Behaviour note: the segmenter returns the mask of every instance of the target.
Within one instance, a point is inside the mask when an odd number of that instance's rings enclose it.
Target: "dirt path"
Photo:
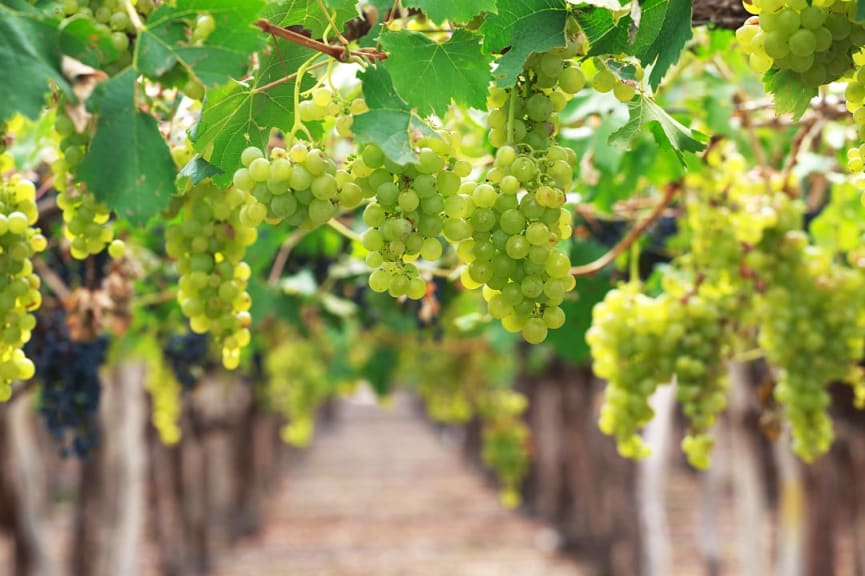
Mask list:
[[[355,401],[342,403],[336,426],[322,433],[305,457],[287,473],[269,506],[264,533],[229,550],[220,566],[219,576],[582,576],[590,573],[568,561],[542,549],[544,529],[539,525],[499,506],[496,492],[462,461],[455,446],[448,446],[402,402],[389,411]]]

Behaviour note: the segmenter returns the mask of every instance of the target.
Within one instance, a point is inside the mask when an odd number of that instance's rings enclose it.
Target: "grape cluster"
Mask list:
[[[256,226],[265,219],[274,223],[286,221],[290,224],[310,229],[322,225],[336,215],[339,207],[353,208],[359,205],[363,197],[360,188],[348,172],[336,169],[335,163],[318,148],[310,148],[306,142],[297,142],[287,151],[281,148],[273,148],[270,161],[258,147],[247,147],[240,156],[244,167],[237,170],[233,177],[234,186],[239,192],[251,194],[257,202],[251,202],[242,209],[241,219],[251,226]]]
[[[166,251],[174,259],[180,276],[178,298],[183,313],[189,318],[191,329],[197,333],[210,333],[216,343],[221,346],[223,365],[232,370],[239,365],[241,349],[249,344],[251,319],[249,312],[252,300],[246,290],[251,271],[249,265],[243,261],[247,248],[257,240],[257,226],[263,217],[264,207],[248,194],[235,186],[224,190],[209,181],[204,181],[186,191],[182,198],[181,220],[166,230]]]
[[[810,461],[828,450],[833,437],[831,421],[827,413],[830,397],[825,387],[831,381],[848,379],[862,355],[865,345],[865,305],[860,297],[865,289],[865,277],[861,271],[848,269],[834,262],[830,253],[808,245],[808,238],[804,233],[792,230],[781,236],[772,237],[772,257],[763,258],[760,272],[768,287],[757,300],[760,323],[759,343],[766,352],[768,361],[778,369],[779,379],[775,392],[776,399],[784,406],[792,428],[794,450],[804,459]]]
[[[15,380],[28,380],[34,376],[35,367],[22,350],[36,324],[33,314],[41,305],[40,280],[33,272],[31,257],[47,248],[47,241],[38,228],[32,226],[37,220],[36,189],[32,182],[13,174],[12,178],[0,180],[0,397],[7,399],[11,393],[11,383]]]
[[[74,258],[82,260],[93,254],[97,254],[103,251],[107,246],[111,246],[112,256],[122,257],[123,243],[119,240],[114,240],[114,234],[113,229],[109,222],[110,212],[105,204],[97,201],[91,192],[87,191],[76,185],[70,185],[58,193],[57,204],[62,213],[64,224],[64,235],[70,242],[70,253]]]
[[[600,428],[604,433],[616,437],[620,454],[632,458],[644,458],[650,453],[638,431],[652,419],[653,413],[648,401],[659,384],[668,382],[675,367],[673,357],[678,336],[669,331],[669,309],[664,298],[652,298],[641,293],[638,285],[632,283],[610,290],[603,301],[594,306],[592,326],[585,336],[592,352],[594,372],[608,381],[600,418]]]
[[[851,112],[856,129],[859,142],[865,142],[865,66],[856,66],[856,68],[847,81],[845,93],[847,109]],[[850,148],[847,153],[847,167],[849,172],[856,174],[865,171],[865,144],[861,144],[857,147]]]
[[[59,16],[67,23],[75,19],[85,18],[90,19],[94,22],[96,28],[110,37],[118,55],[99,53],[101,57],[112,56],[110,60],[106,59],[101,64],[117,68],[128,66],[131,62],[132,52],[129,45],[137,32],[133,23],[130,18],[123,0],[63,0],[55,6]],[[154,6],[153,0],[140,0],[133,5],[141,17],[145,16],[153,10]]]
[[[805,0],[758,0],[745,6],[760,16],[751,17],[737,32],[736,36],[742,48],[748,56],[750,65],[756,72],[763,73],[772,70],[788,70],[796,73],[804,84],[815,87],[835,81],[848,73],[853,65],[853,53],[865,43],[865,27],[856,20],[856,1],[842,0],[810,3]]]
[[[266,398],[272,408],[285,416],[287,421],[281,432],[282,439],[287,443],[297,446],[305,446],[311,441],[314,431],[317,409],[332,392],[328,384],[326,361],[323,357],[322,350],[313,340],[299,337],[294,333],[280,337],[281,344],[271,349],[265,358],[266,388]]]
[[[343,99],[340,94],[331,91],[324,87],[316,87],[311,93],[309,98],[298,103],[298,113],[302,122],[311,122],[320,121],[330,118],[334,118],[334,127],[338,135],[344,138],[348,138],[352,136],[353,117],[368,111],[365,101],[361,97],[348,100]]]
[[[468,200],[461,193],[461,177],[468,175],[469,166],[464,162],[452,163],[446,155],[446,146],[438,145],[438,151],[425,146],[419,150],[417,163],[400,166],[388,161],[380,148],[371,144],[366,146],[350,167],[363,197],[372,199],[363,213],[363,221],[370,228],[363,234],[362,243],[368,251],[365,262],[374,269],[369,278],[369,287],[376,292],[388,292],[393,298],[405,295],[416,300],[423,298],[428,288],[414,261],[420,258],[431,261],[441,258],[443,247],[440,237],[442,233],[451,240],[463,239],[470,231],[465,218]],[[430,139],[428,143],[434,146],[440,144]]]
[[[70,338],[64,310],[56,309],[41,315],[39,319],[39,329],[34,332],[34,337],[26,346],[27,353],[33,358],[40,382],[39,411],[49,432],[61,445],[61,454],[84,457],[98,444],[99,430],[97,418],[101,394],[100,368],[106,361],[108,338],[103,336],[88,342],[79,342]]]
[[[210,339],[207,334],[199,334],[192,332],[184,334],[174,334],[169,337],[164,348],[164,354],[175,377],[182,385],[185,390],[193,389],[204,372],[207,365]]]
[[[560,328],[566,318],[559,305],[576,283],[570,275],[570,259],[557,245],[560,240],[571,236],[571,214],[563,208],[576,164],[574,151],[556,145],[555,138],[558,128],[556,113],[565,107],[568,93],[581,90],[586,81],[581,70],[564,59],[577,53],[577,44],[530,58],[515,87],[508,90],[495,88],[490,92],[489,141],[498,148],[492,169],[487,173],[487,182],[476,186],[471,193],[471,237],[459,246],[458,253],[468,265],[461,278],[468,289],[483,285],[491,316],[501,319],[506,330],[521,333],[526,341],[536,344],[545,340],[549,329]]]

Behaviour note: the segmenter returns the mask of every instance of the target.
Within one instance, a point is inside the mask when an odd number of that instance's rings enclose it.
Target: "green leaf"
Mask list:
[[[617,19],[609,10],[593,6],[575,11],[575,16],[579,25],[589,42],[589,56],[607,54],[615,55],[630,52],[630,32],[632,20],[630,15],[625,15]]]
[[[0,4],[0,68],[3,72],[3,79],[0,83],[0,123],[19,112],[28,118],[35,119],[40,115],[45,103],[45,95],[50,89],[51,83],[55,84],[68,94],[72,93],[60,70],[60,54],[58,48],[58,33],[55,27],[37,19],[37,15],[13,11]]]
[[[98,27],[92,19],[79,17],[70,19],[63,24],[60,30],[60,46],[62,53],[78,60],[93,67],[98,68],[101,62],[111,62],[117,59],[120,55],[113,42],[110,33],[103,27]]]
[[[675,152],[680,162],[684,163],[683,152],[699,152],[705,148],[706,137],[700,133],[692,130],[678,122],[652,100],[639,94],[628,104],[629,112],[629,120],[627,124],[611,135],[609,142],[627,145],[646,127],[650,129],[659,145],[668,146]]]
[[[194,186],[205,180],[224,173],[221,169],[209,163],[198,155],[195,155],[181,170],[178,175],[181,178],[188,178]]]
[[[310,31],[313,38],[322,38],[329,25],[329,21],[319,5],[318,0],[285,0],[270,2],[262,12],[261,17],[267,19],[272,23],[283,27],[300,26]],[[329,0],[327,3],[330,8],[336,10],[334,19],[341,33],[345,21],[357,16],[356,3],[345,0]],[[328,37],[332,37],[336,34],[331,30]]]
[[[139,35],[136,45],[134,64],[139,71],[153,78],[158,78],[170,71],[175,65],[180,64],[190,76],[208,87],[223,84],[233,77],[241,77],[249,67],[249,55],[263,47],[266,41],[264,34],[251,26],[264,4],[263,0],[177,0],[176,5],[164,3],[149,16],[146,27]],[[211,35],[201,44],[192,43],[188,35],[188,29],[201,13],[211,13],[217,25]]]
[[[417,156],[413,148],[416,135],[437,137],[435,132],[411,112],[409,105],[396,94],[389,73],[382,65],[369,68],[358,75],[363,83],[363,93],[370,110],[355,117],[352,129],[359,143],[367,142],[377,144],[389,159],[400,165],[416,162]]]
[[[417,108],[422,115],[434,113],[442,117],[447,111],[452,100],[458,104],[485,110],[489,83],[491,57],[482,53],[480,37],[463,29],[458,29],[447,42],[440,44],[429,39],[421,33],[405,31],[382,34],[380,41],[384,49],[390,53],[384,64],[390,74],[395,89],[410,105]]]
[[[634,53],[644,66],[653,65],[649,78],[649,83],[653,90],[656,90],[665,73],[678,60],[684,46],[693,36],[691,25],[692,11],[692,0],[646,0],[642,5],[640,24],[634,43]]]
[[[421,10],[434,22],[439,23],[446,21],[454,22],[467,22],[480,13],[484,12],[493,14],[497,12],[496,0],[409,0],[403,4],[409,8],[417,8]]]
[[[788,113],[793,115],[794,119],[798,119],[808,108],[812,99],[818,95],[817,87],[810,87],[803,84],[799,75],[793,71],[787,70],[779,71],[773,70],[768,72],[762,77],[766,90],[773,94],[776,112],[782,114]]]
[[[119,215],[138,225],[144,225],[150,217],[166,207],[170,197],[175,193],[175,169],[172,157],[153,117],[137,109],[135,102],[136,73],[130,68],[113,78],[99,85],[91,99],[98,116],[97,127],[90,147],[78,171],[78,175],[99,200],[103,201]]]
[[[565,45],[565,28],[567,16],[567,3],[563,0],[498,0],[498,14],[489,14],[481,27],[481,32],[484,36],[484,50],[488,53],[500,52],[510,46],[510,51],[498,59],[494,75],[497,85],[507,87],[514,84],[527,58],[534,52],[542,52]]]
[[[856,20],[858,21],[865,20],[865,0],[857,0]]]
[[[257,146],[262,150],[266,149],[271,129],[275,127],[288,132],[294,123],[294,107],[293,94],[296,80],[285,82],[264,90],[259,89],[294,72],[313,54],[311,50],[280,40],[278,50],[265,57],[261,64],[261,68],[249,84],[236,82],[208,91],[204,103],[201,118],[192,135],[196,150],[202,153],[212,146],[207,160],[223,170],[223,174],[214,178],[215,182],[223,185],[229,183],[234,173],[241,165],[240,154],[248,146]],[[303,86],[309,86],[312,82],[306,75]]]

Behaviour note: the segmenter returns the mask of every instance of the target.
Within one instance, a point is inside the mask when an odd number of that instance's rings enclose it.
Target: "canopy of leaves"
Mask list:
[[[438,43],[417,32],[395,32],[382,35],[381,44],[390,54],[384,64],[390,74],[394,87],[402,98],[422,114],[434,113],[443,117],[452,100],[458,104],[485,110],[490,74],[489,66],[491,57],[481,52],[480,37],[463,29],[458,29],[449,40],[443,43]]]
[[[65,79],[61,73],[58,32],[55,27],[38,19],[38,15],[27,12],[16,12],[0,3],[0,67],[3,71],[4,80],[0,84],[0,123],[18,112],[34,120],[40,114],[44,105],[44,97],[53,83],[68,93],[69,88]]]
[[[497,13],[488,15],[481,27],[481,31],[484,35],[484,50],[488,53],[500,52],[509,47],[508,52],[498,59],[494,75],[497,85],[504,87],[513,85],[525,62],[532,52],[542,52],[565,45],[565,27],[567,15],[567,3],[563,0],[499,0]]]
[[[251,26],[264,5],[263,0],[177,0],[177,3],[164,3],[148,17],[146,28],[139,34],[134,61],[139,71],[153,78],[159,78],[178,64],[184,68],[190,76],[207,86],[223,84],[233,77],[240,77],[246,70],[249,64],[249,55],[264,46],[265,39],[262,34]],[[204,42],[198,43],[192,42],[188,36],[188,30],[200,13],[211,13],[217,26]]]
[[[313,54],[311,50],[280,40],[278,49],[266,55],[253,79],[248,83],[235,82],[209,91],[203,107],[201,119],[192,137],[197,151],[202,152],[208,151],[208,161],[223,170],[224,174],[213,179],[222,184],[227,183],[236,169],[241,166],[240,155],[244,148],[253,145],[265,150],[272,126],[289,132],[294,122],[294,90],[296,79],[268,87],[272,83],[294,73]]]
[[[388,71],[382,66],[375,66],[358,75],[363,81],[363,93],[370,111],[356,117],[353,126],[354,133],[359,142],[374,142],[381,148],[387,157],[398,164],[402,165],[416,161],[417,157],[413,149],[414,136],[436,136],[434,132],[412,112],[410,106],[397,94]]]

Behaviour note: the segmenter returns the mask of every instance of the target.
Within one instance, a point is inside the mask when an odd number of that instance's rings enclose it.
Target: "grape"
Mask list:
[[[197,333],[209,332],[216,343],[222,347],[223,363],[227,369],[236,369],[240,360],[240,350],[250,339],[249,329],[250,319],[248,311],[251,301],[246,290],[249,274],[248,267],[243,261],[246,249],[257,237],[256,230],[247,220],[257,220],[257,207],[264,209],[250,194],[233,188],[222,190],[207,180],[184,192],[183,221],[169,227],[166,233],[166,249],[169,255],[177,260],[177,269],[180,275],[178,298],[182,312],[189,318],[192,330]],[[200,246],[198,240],[203,237],[209,240]]]
[[[808,29],[800,29],[790,36],[789,41],[790,52],[795,56],[804,57],[812,55],[816,49],[816,37],[812,31]]]
[[[471,226],[463,219],[473,208],[471,197],[460,193],[461,179],[452,168],[455,164],[446,154],[447,150],[430,139],[420,143],[417,163],[400,166],[388,161],[379,147],[371,144],[364,147],[349,168],[363,196],[373,199],[363,212],[363,222],[370,227],[363,235],[363,245],[370,253],[366,261],[374,269],[369,278],[370,288],[377,292],[387,292],[394,297],[406,296],[411,299],[422,299],[427,293],[426,284],[413,261],[420,257],[429,260],[436,260],[442,256],[442,245],[438,237],[443,233],[454,242],[471,235]],[[430,146],[435,146],[444,153],[437,152]]]
[[[30,260],[35,253],[45,249],[47,242],[38,228],[33,228],[37,218],[36,189],[33,183],[16,175],[0,179],[0,213],[5,217],[3,228],[7,228],[0,237],[0,334],[0,398],[8,399],[11,393],[11,383],[15,380],[28,380],[34,376],[33,364],[22,351],[22,347],[29,341],[34,323],[32,313],[40,307],[42,299],[39,290],[39,278],[32,273],[33,266]]]

